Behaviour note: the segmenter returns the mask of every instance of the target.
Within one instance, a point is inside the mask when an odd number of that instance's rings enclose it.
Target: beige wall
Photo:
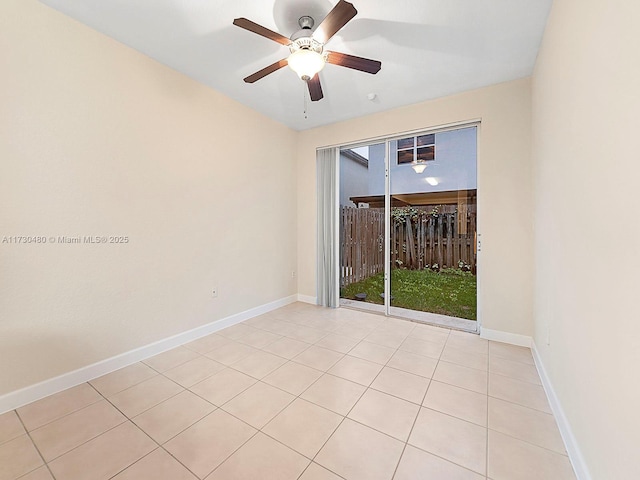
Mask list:
[[[478,157],[479,215],[479,231],[482,236],[482,251],[479,258],[479,309],[484,328],[524,335],[532,335],[532,199],[530,161],[530,81],[523,79],[339,123],[302,132],[298,140],[298,246],[299,294],[316,296],[315,267],[316,236],[315,153],[316,148],[329,145],[346,144],[369,138],[475,119],[481,119]]]
[[[640,104],[640,86],[639,35],[640,3],[631,1],[555,0],[533,77],[533,152],[535,202],[535,342],[593,479],[604,480],[640,478],[638,451],[640,447],[640,337],[638,303],[640,264],[640,223],[638,219],[640,164],[637,145]]]
[[[14,235],[129,235],[128,245],[0,245],[0,394],[11,391],[296,292],[291,273],[296,267],[295,132],[32,0],[2,0],[0,10],[0,237]],[[220,297],[212,299],[210,289],[217,285]]]

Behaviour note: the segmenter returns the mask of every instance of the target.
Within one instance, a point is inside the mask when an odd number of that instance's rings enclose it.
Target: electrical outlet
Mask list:
[[[293,271],[291,273],[291,278],[295,278],[296,277],[296,273],[297,272]]]
[[[218,296],[218,288],[216,287],[215,286],[212,290],[212,296],[213,298],[217,298]]]

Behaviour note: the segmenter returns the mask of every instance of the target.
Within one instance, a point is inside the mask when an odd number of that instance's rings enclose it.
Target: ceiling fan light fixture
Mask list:
[[[325,64],[325,58],[322,54],[310,49],[299,49],[292,53],[288,58],[288,64],[291,69],[295,71],[298,76],[303,80],[307,81],[314,77],[317,73],[323,69]]]

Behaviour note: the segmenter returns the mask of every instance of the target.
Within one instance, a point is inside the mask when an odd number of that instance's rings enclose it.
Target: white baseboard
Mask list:
[[[531,347],[534,360],[545,391],[566,448],[567,452],[575,473],[578,480],[592,480],[585,461],[564,411],[548,376],[534,341],[532,339]]]
[[[150,357],[162,352],[179,346],[259,315],[266,313],[299,300],[297,294],[287,297],[235,314],[158,341],[153,343],[58,376],[4,395],[0,396],[0,414],[17,408],[45,397],[75,386]]]
[[[514,345],[527,347],[531,347],[532,343],[532,338],[528,336],[506,332],[498,330],[494,330],[481,327],[480,332],[480,337],[488,340],[511,344]]]
[[[310,296],[301,294],[297,294],[297,301],[298,301],[315,305],[317,305],[317,297]]]

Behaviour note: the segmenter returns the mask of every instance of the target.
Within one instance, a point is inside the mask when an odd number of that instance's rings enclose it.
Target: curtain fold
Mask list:
[[[339,292],[337,283],[338,279],[338,261],[339,255],[337,213],[337,197],[338,189],[337,182],[338,152],[335,147],[317,150],[317,277],[317,303],[322,306],[337,307],[338,303]]]

